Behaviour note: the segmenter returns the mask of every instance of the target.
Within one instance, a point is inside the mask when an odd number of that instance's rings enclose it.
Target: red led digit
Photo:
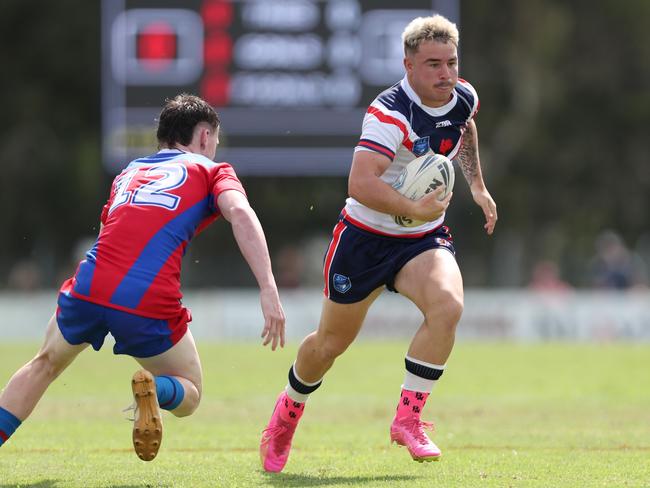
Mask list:
[[[173,61],[177,55],[177,36],[174,30],[169,24],[162,22],[156,22],[148,25],[137,34],[137,57],[139,61],[154,64],[162,68],[165,65]]]

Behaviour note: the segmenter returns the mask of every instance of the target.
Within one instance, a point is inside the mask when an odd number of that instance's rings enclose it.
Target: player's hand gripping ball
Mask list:
[[[445,156],[438,154],[428,154],[417,158],[406,165],[392,186],[396,190],[401,194],[412,200],[417,200],[440,187],[445,187],[438,199],[443,200],[453,189],[455,178],[453,163]],[[403,216],[394,216],[394,221],[398,224],[405,227],[412,227],[424,224],[424,221],[416,220]]]

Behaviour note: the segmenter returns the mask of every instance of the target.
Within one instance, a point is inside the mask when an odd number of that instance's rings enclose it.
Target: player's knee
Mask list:
[[[428,323],[434,324],[438,327],[443,327],[453,332],[462,315],[464,307],[464,303],[462,295],[451,290],[442,290],[436,298],[435,302],[431,305],[425,313],[425,317]]]
[[[201,387],[188,381],[188,382],[184,384],[184,396],[182,402],[178,407],[171,411],[176,417],[185,417],[193,414],[197,409],[200,404],[201,398]]]
[[[200,401],[198,400],[186,399],[180,406],[171,412],[174,416],[179,417],[186,417],[191,415],[195,412],[199,405]]]

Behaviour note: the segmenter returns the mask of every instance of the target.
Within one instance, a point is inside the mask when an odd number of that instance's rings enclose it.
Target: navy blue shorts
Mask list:
[[[192,319],[188,309],[182,309],[180,316],[170,319],[157,319],[144,317],[75,298],[60,292],[58,299],[58,305],[56,313],[57,324],[63,336],[67,342],[73,345],[88,343],[97,351],[102,347],[106,335],[110,332],[116,341],[113,350],[115,354],[125,354],[135,357],[145,358],[161,354],[175,345],[185,334],[187,330],[187,324]]]
[[[427,250],[439,248],[446,249],[455,256],[455,249],[448,227],[441,226],[420,237],[397,237],[387,236],[362,229],[342,217],[334,228],[333,236],[325,256],[324,263],[325,296],[337,303],[355,303],[364,299],[380,286],[385,286],[391,291],[395,292],[394,283],[396,275],[408,261]]]

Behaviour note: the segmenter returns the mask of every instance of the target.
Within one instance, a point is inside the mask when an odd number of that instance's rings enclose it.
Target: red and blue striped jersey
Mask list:
[[[245,192],[232,167],[226,163],[216,163],[201,155],[166,149],[156,154],[132,161],[113,181],[109,200],[104,207],[101,216],[102,228],[94,245],[79,265],[74,276],[62,285],[61,292],[68,293],[77,298],[143,316],[162,319],[177,316],[182,310],[180,284],[181,261],[189,241],[221,215],[216,202],[219,194],[227,189]]]

